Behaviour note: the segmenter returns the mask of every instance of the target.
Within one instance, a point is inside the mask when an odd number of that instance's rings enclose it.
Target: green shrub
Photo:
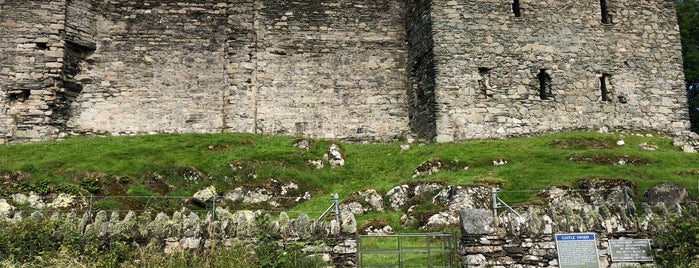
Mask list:
[[[697,216],[696,211],[684,211],[681,216],[670,219],[667,227],[660,231],[656,238],[656,254],[658,262],[665,267],[694,268],[699,267],[699,216]]]
[[[82,188],[90,193],[96,193],[101,190],[102,185],[98,178],[86,177],[81,179],[80,184]]]
[[[35,258],[40,258],[60,248],[61,242],[55,238],[54,230],[58,227],[58,223],[54,221],[46,221],[29,218],[18,224],[6,222],[0,223],[0,251],[4,252],[0,256],[0,260],[8,260],[15,261],[20,263],[29,261]]]

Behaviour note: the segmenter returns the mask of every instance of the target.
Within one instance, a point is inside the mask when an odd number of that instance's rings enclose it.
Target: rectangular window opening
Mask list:
[[[307,127],[307,122],[296,122],[295,125],[296,135],[304,135],[306,131]]]
[[[48,48],[48,44],[45,42],[36,42],[35,44],[35,48],[38,50],[47,50]]]
[[[30,90],[14,90],[9,92],[8,98],[10,102],[14,102],[16,101],[23,102],[29,98],[30,94]]]
[[[611,96],[610,91],[608,86],[610,75],[608,74],[602,74],[600,77],[600,84],[601,100],[605,102],[607,102],[611,101],[610,94]]]
[[[513,12],[516,18],[517,17],[521,17],[521,12],[520,1],[518,0],[513,0],[512,7]]]
[[[600,0],[601,18],[601,22],[604,24],[612,24],[612,19],[608,9],[607,1],[605,0]]]
[[[538,74],[537,77],[539,81],[539,95],[541,100],[548,100],[552,95],[551,84],[551,80],[552,80],[550,76],[547,72],[547,69],[540,69]]]
[[[479,79],[478,81],[480,90],[479,92],[479,96],[477,96],[481,99],[485,99],[491,97],[492,97],[493,94],[491,88],[492,90],[492,86],[490,83],[490,70],[492,69],[485,67],[479,67],[478,69],[479,75]]]

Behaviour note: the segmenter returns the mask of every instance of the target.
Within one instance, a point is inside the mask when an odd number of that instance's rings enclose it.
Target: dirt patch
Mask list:
[[[0,193],[3,193],[4,196],[6,192],[7,193],[12,193],[18,189],[20,185],[24,182],[30,177],[30,173],[19,170],[11,170],[13,171],[8,171],[0,173],[0,178],[2,181],[0,187]]]
[[[167,195],[168,193],[176,188],[174,185],[169,184],[163,176],[157,173],[152,173],[154,174],[147,175],[142,182],[148,186],[149,190],[160,195]]]
[[[624,155],[593,154],[586,154],[582,155],[572,155],[567,159],[570,161],[582,163],[587,163],[605,165],[629,165],[633,166],[648,165],[654,163],[655,161],[648,159],[634,156]]]
[[[209,151],[228,151],[231,145],[230,143],[226,142],[220,142],[207,146],[206,150]]]
[[[549,142],[548,143],[549,146],[560,149],[584,150],[585,149],[608,149],[613,148],[614,141],[609,139],[583,138],[568,138],[566,139],[556,139]]]
[[[626,187],[629,189],[635,189],[636,187],[634,182],[626,179],[616,178],[583,178],[575,181],[574,183],[578,188],[583,189],[610,189],[618,187]]]
[[[250,161],[237,160],[227,163],[232,172],[229,174],[229,178],[231,178],[236,182],[244,182],[251,181],[255,180],[257,176],[256,173],[257,167],[262,164],[257,161]]]
[[[686,170],[682,171],[678,171],[677,174],[679,175],[686,176],[690,176],[699,175],[699,170]]]
[[[436,173],[442,170],[454,170],[467,169],[470,167],[467,163],[454,160],[447,160],[440,158],[432,158],[420,164],[413,172],[413,178],[424,176],[428,176]]]

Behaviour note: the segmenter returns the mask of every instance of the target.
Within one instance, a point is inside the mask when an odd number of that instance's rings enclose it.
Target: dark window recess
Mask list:
[[[304,134],[306,131],[307,126],[307,122],[296,122],[295,125],[296,135],[304,135]]]
[[[601,22],[604,24],[612,24],[612,18],[609,12],[608,6],[606,0],[600,0],[601,17]]]
[[[45,42],[36,42],[35,44],[35,48],[38,50],[47,50],[48,48],[48,44]]]
[[[479,79],[478,81],[480,90],[479,92],[479,96],[477,96],[481,99],[485,99],[489,97],[492,97],[492,86],[490,83],[490,68],[483,67],[479,67],[478,69],[479,73]]]
[[[8,97],[9,101],[12,102],[17,101],[22,102],[28,99],[30,95],[30,90],[12,90],[14,91],[10,91]]]
[[[608,86],[610,75],[608,74],[603,74],[600,78],[600,82],[601,100],[607,102],[608,102],[612,100],[610,97],[611,93]]]
[[[545,100],[549,99],[552,95],[551,83],[552,79],[546,71],[548,71],[545,69],[540,69],[539,73],[538,73],[537,77],[539,81],[539,95],[541,100]]]
[[[518,0],[513,0],[512,7],[513,12],[516,18],[517,17],[521,17],[521,12],[520,1]]]

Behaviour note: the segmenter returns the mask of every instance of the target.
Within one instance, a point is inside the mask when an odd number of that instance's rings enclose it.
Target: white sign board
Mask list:
[[[599,261],[596,238],[594,233],[572,233],[568,234],[556,234],[555,237],[558,254],[558,260],[560,268],[600,268]]]

